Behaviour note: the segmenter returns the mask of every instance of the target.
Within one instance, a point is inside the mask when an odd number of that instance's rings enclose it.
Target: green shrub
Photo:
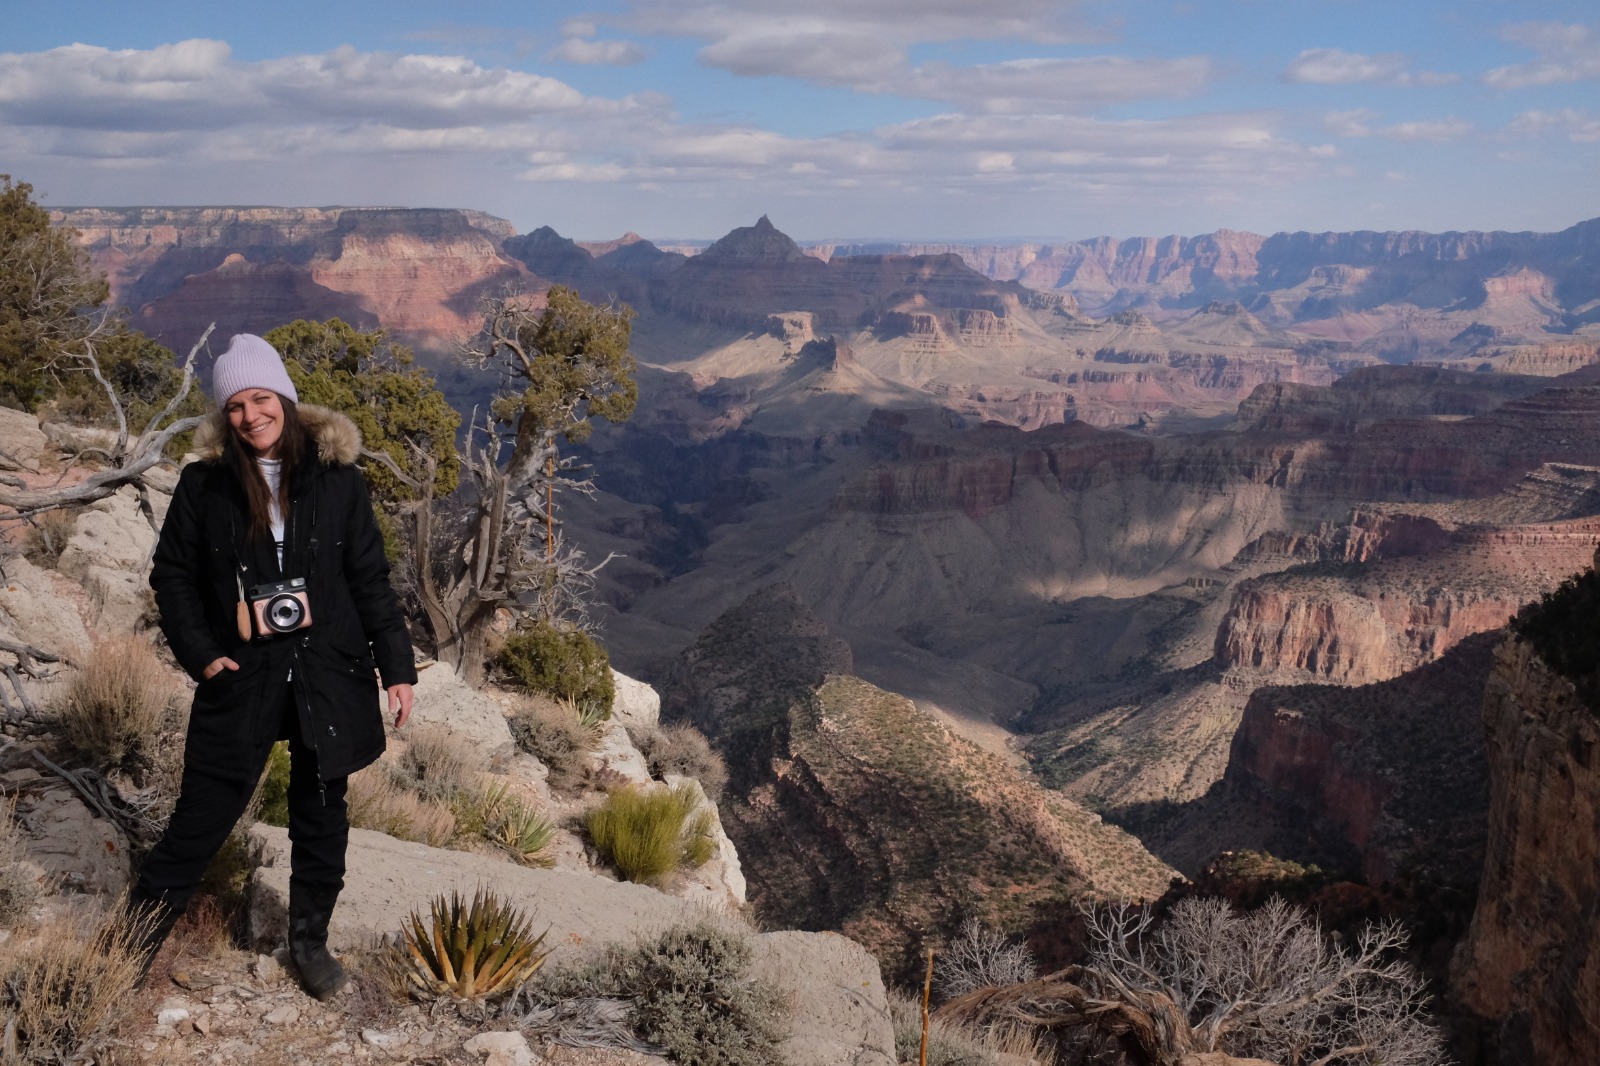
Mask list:
[[[549,974],[535,991],[548,1002],[589,997],[624,997],[632,1002],[632,1021],[640,1036],[663,1049],[673,1061],[698,1066],[781,1066],[779,1047],[787,1032],[789,1005],[778,990],[750,978],[748,973],[752,950],[747,934],[706,921],[674,928],[632,946],[610,945],[602,958],[581,968]]]
[[[587,822],[588,833],[604,859],[616,867],[626,880],[654,885],[678,867],[701,865],[711,857],[713,846],[710,836],[712,825],[710,812],[699,808],[700,798],[696,789],[688,783],[672,789],[643,789],[628,787],[612,792],[604,804],[590,813]]]
[[[533,698],[511,715],[509,725],[514,738],[520,749],[538,758],[549,769],[549,784],[554,788],[565,789],[571,787],[578,781],[598,740],[597,730],[583,725],[572,703],[560,703],[541,698]]]
[[[288,825],[288,791],[290,775],[290,758],[286,741],[279,741],[271,748],[266,768],[260,787],[258,819],[267,824],[280,827]]]
[[[587,705],[598,706],[601,720],[609,718],[615,694],[608,656],[604,648],[586,633],[575,629],[560,629],[543,622],[537,622],[509,637],[497,658],[498,664],[528,691],[570,700],[581,707]]]

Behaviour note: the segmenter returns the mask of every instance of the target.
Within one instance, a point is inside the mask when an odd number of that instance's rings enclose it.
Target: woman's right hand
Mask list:
[[[202,680],[209,680],[215,677],[225,669],[235,671],[239,670],[239,663],[224,655],[212,661],[202,672]]]

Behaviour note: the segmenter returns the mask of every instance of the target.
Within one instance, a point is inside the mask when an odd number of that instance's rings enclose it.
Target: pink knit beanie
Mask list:
[[[213,398],[219,405],[224,404],[237,392],[253,388],[265,388],[297,403],[298,395],[279,354],[269,343],[260,337],[248,334],[237,334],[231,338],[228,348],[217,360],[213,369]]]

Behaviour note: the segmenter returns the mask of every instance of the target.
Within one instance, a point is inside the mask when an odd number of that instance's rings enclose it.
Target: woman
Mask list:
[[[338,413],[297,403],[297,393],[276,350],[259,336],[234,336],[214,367],[212,395],[221,408],[195,435],[200,459],[184,469],[160,534],[151,575],[163,631],[180,665],[198,682],[189,719],[180,795],[165,833],[148,856],[130,896],[130,908],[146,920],[146,968],[197,887],[209,862],[247,806],[275,740],[287,738],[291,759],[288,799],[291,852],[289,949],[305,990],[323,1000],[345,985],[344,968],[326,949],[328,922],[342,886],[348,830],[345,800],[347,775],[374,761],[386,746],[374,671],[380,673],[397,728],[408,719],[416,677],[410,641],[388,578],[388,566],[363,477],[353,464],[362,444],[354,424]]]

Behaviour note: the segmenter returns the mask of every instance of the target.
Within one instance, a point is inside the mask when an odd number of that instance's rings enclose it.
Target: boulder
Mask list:
[[[151,605],[147,583],[148,567],[157,539],[156,531],[140,509],[137,491],[128,487],[92,504],[78,517],[76,531],[60,557],[57,569],[83,586],[96,610],[95,626],[103,632],[133,632],[139,628]],[[153,493],[157,524],[163,519],[168,497]]]
[[[70,423],[53,421],[42,424],[42,431],[51,445],[61,451],[71,454],[97,449],[108,453],[115,445],[117,437],[116,430],[75,425]]]
[[[29,413],[0,406],[0,470],[37,470],[42,452],[48,441],[35,416]]]
[[[858,943],[838,934],[783,931],[761,934],[751,974],[791,993],[793,1006],[790,1035],[783,1048],[788,1066],[895,1066],[895,1040],[887,1006],[887,998],[877,961]]]
[[[6,631],[14,638],[46,651],[70,656],[90,648],[91,638],[76,604],[84,599],[78,588],[60,574],[36,566],[25,558],[18,556],[6,559],[4,569],[4,582],[0,584],[0,631]]]
[[[470,895],[481,885],[529,913],[536,928],[548,928],[547,941],[559,955],[593,951],[605,944],[653,935],[675,924],[707,919],[704,908],[644,886],[563,870],[519,867],[475,854],[436,849],[356,828],[351,831],[345,888],[330,924],[330,945],[337,952],[363,947],[396,930],[413,909],[425,915],[431,899],[454,890]],[[793,1033],[785,1046],[785,1060],[795,1066],[895,1066],[885,991],[876,962],[861,946],[832,933],[784,932],[754,935],[753,971],[786,993],[794,1009]],[[250,883],[249,934],[258,945],[284,939],[290,852],[285,829],[258,824],[249,831],[255,866]]]
[[[652,780],[648,766],[640,752],[634,746],[623,723],[614,716],[599,726],[599,740],[592,754],[592,762],[597,768],[609,770],[636,784],[646,784]]]
[[[508,762],[515,751],[515,744],[502,706],[489,694],[473,688],[460,678],[449,665],[437,662],[423,665],[418,674],[410,728],[426,725],[435,725],[467,743],[483,755],[485,768]]]
[[[661,700],[656,691],[649,685],[613,670],[612,675],[615,687],[615,695],[612,712],[612,720],[620,720],[625,727],[634,728],[654,727],[659,724]]]

